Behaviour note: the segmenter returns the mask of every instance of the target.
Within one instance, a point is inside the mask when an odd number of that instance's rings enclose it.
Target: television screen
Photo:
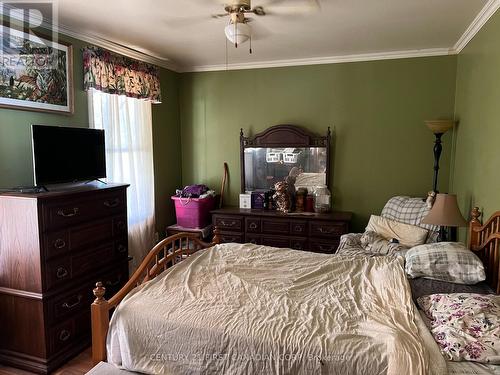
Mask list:
[[[52,126],[32,125],[33,158],[34,162],[35,185],[44,185],[56,183],[72,182],[97,179],[106,177],[105,148],[104,130],[81,128],[60,127]]]

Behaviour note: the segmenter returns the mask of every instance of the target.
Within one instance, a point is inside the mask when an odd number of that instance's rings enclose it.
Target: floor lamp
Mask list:
[[[442,143],[441,138],[443,134],[454,127],[455,123],[453,120],[430,120],[425,122],[428,128],[433,132],[435,136],[434,151],[434,165],[433,186],[433,190],[437,195],[438,191],[437,186],[438,186],[438,182],[439,162],[442,150]]]

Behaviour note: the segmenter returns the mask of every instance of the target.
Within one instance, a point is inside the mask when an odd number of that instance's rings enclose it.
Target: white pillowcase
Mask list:
[[[464,284],[475,284],[486,279],[486,277],[483,264],[477,255],[465,247],[462,243],[454,242],[439,242],[437,243],[427,244],[414,247],[405,254],[406,262],[405,267],[407,275],[411,278],[421,277],[455,283]]]
[[[365,230],[375,232],[389,241],[394,238],[398,240],[401,245],[408,247],[414,247],[425,243],[429,232],[425,229],[412,225],[402,223],[384,218],[380,216],[372,215]]]

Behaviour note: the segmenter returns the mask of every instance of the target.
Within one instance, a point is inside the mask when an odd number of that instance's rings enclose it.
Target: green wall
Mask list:
[[[349,210],[355,213],[353,230],[362,230],[370,214],[379,212],[389,197],[400,194],[423,196],[432,189],[433,157],[432,150],[434,137],[424,124],[424,119],[453,118],[456,74],[456,56],[438,57],[280,68],[181,74],[180,103],[182,150],[182,184],[205,183],[219,190],[224,161],[228,161],[230,172],[228,204],[237,205],[240,188],[239,129],[243,127],[245,134],[254,134],[272,125],[283,123],[298,124],[318,134],[324,134],[329,125],[333,131],[331,167],[335,209]],[[440,180],[440,191],[448,190],[451,141],[451,133],[443,137],[444,147]]]
[[[484,209],[484,217],[488,218],[492,213],[500,209],[500,154],[499,150],[500,138],[500,13],[496,13],[458,56],[457,72],[456,118],[459,122],[457,127],[455,153],[451,178],[451,188],[457,193],[462,213],[466,216],[475,204]]]
[[[83,127],[87,127],[89,123],[88,118],[87,94],[83,89],[82,55],[81,50],[85,43],[71,38],[61,37],[62,41],[68,42],[73,45],[74,65],[73,69],[74,81],[75,110],[73,115],[56,114],[10,109],[0,109],[0,188],[6,188],[23,185],[28,186],[33,184],[33,173],[30,128],[31,124],[38,124]],[[162,104],[153,105],[154,168],[155,172],[156,214],[157,229],[163,234],[166,224],[175,221],[171,207],[167,199],[181,182],[180,159],[180,146],[178,92],[178,74],[165,69],[160,69],[163,98]]]

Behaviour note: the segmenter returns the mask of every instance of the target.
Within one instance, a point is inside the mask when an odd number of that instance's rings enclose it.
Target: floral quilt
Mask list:
[[[445,358],[452,361],[472,361],[484,363],[500,364],[500,296],[462,293],[455,293],[451,294],[435,294],[421,297],[416,301],[430,320],[431,331]]]

